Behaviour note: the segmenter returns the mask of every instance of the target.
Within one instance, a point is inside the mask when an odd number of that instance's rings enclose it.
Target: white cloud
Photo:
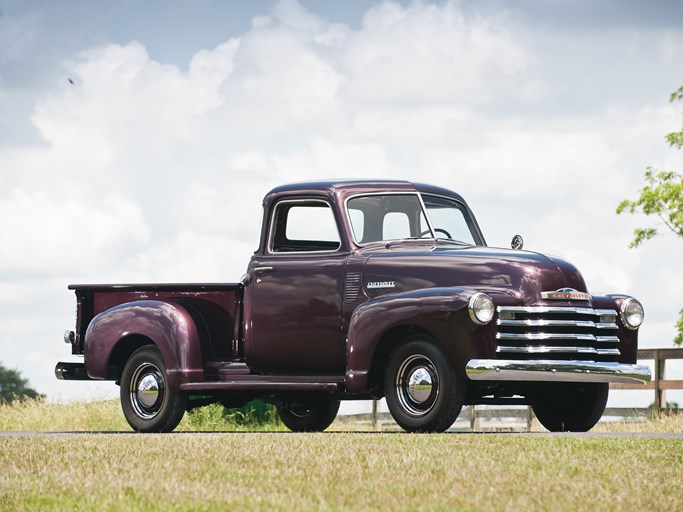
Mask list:
[[[394,177],[430,182],[458,190],[471,202],[490,243],[505,245],[514,233],[522,231],[529,249],[557,253],[580,266],[592,290],[633,293],[660,311],[662,325],[677,312],[674,283],[682,277],[665,271],[672,268],[672,251],[629,252],[626,247],[635,219],[614,216],[619,199],[636,194],[646,164],[682,166],[679,153],[667,151],[661,137],[680,123],[679,107],[643,93],[636,106],[611,100],[608,92],[597,93],[605,103],[595,110],[570,112],[554,105],[583,84],[580,74],[555,76],[560,63],[547,60],[549,40],[571,55],[572,34],[540,34],[503,13],[464,11],[456,1],[439,4],[382,2],[369,9],[357,29],[322,18],[293,1],[282,1],[256,19],[246,33],[228,35],[214,48],[197,50],[187,66],[156,62],[141,43],[111,44],[87,49],[64,64],[75,84],[49,85],[36,103],[32,119],[46,142],[40,147],[7,147],[0,150],[0,226],[3,250],[0,254],[0,291],[23,295],[10,313],[0,313],[0,321],[22,335],[32,351],[12,350],[4,358],[34,382],[44,382],[44,369],[33,364],[40,354],[53,363],[66,350],[57,338],[72,318],[73,295],[63,290],[69,280],[120,281],[227,281],[239,278],[258,243],[262,195],[279,183],[315,178]],[[592,39],[597,54],[610,53],[621,44],[617,33],[614,40]],[[653,38],[648,47],[665,53],[672,38]],[[48,274],[59,291],[46,292],[39,284]],[[36,330],[36,316],[27,310],[49,312]],[[583,56],[595,68],[605,63]]]
[[[143,244],[149,235],[140,206],[119,197],[105,196],[100,204],[93,204],[85,198],[79,202],[71,198],[49,195],[47,191],[27,192],[18,188],[5,197],[0,197],[0,216],[3,220],[0,229],[3,249],[0,255],[0,267],[9,275],[43,275],[58,272],[67,272],[88,266],[103,268],[115,265],[125,252]]]
[[[390,2],[384,2],[365,13],[362,29],[354,34],[344,52],[343,62],[349,76],[348,89],[349,96],[372,103],[427,104],[447,104],[451,103],[473,105],[490,99],[497,93],[513,98],[520,91],[516,88],[511,90],[510,85],[517,85],[515,77],[531,64],[532,58],[525,44],[512,33],[504,16],[466,16],[456,3],[448,2],[442,6],[414,3],[406,7]]]

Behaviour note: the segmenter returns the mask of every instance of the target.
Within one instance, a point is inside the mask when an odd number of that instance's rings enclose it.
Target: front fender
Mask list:
[[[354,310],[350,322],[347,340],[346,390],[351,393],[366,391],[368,375],[376,349],[383,335],[392,328],[404,326],[409,327],[417,327],[430,333],[437,341],[458,374],[464,375],[466,362],[474,356],[476,349],[472,342],[472,333],[478,328],[469,318],[467,308],[469,300],[476,290],[451,287],[447,288],[430,288],[401,293],[385,295],[360,305]]]
[[[153,341],[160,351],[164,360],[169,384],[173,388],[178,389],[181,383],[203,380],[203,370],[200,337],[190,314],[184,307],[172,301],[152,300],[144,300],[125,303],[111,308],[99,314],[91,321],[85,336],[85,359],[87,372],[90,377],[96,379],[105,379],[107,375],[107,367],[113,350],[120,341],[131,336],[143,336]]]

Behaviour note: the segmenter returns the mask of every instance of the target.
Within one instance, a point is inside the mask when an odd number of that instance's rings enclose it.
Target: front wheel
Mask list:
[[[456,373],[433,339],[426,336],[418,335],[410,338],[396,349],[390,357],[385,377],[384,388],[388,408],[394,419],[407,432],[443,432],[454,423],[461,410],[465,396],[465,383]]]
[[[331,425],[336,417],[340,404],[340,400],[328,399],[323,399],[300,404],[288,403],[277,406],[278,415],[286,427],[295,432],[321,432]]]
[[[168,387],[165,364],[159,350],[153,346],[144,346],[133,353],[126,363],[121,377],[120,394],[123,413],[130,426],[137,432],[171,432],[180,422],[187,407],[187,397],[185,393]]]
[[[591,429],[601,418],[605,410],[609,392],[609,383],[591,383],[579,384],[570,383],[548,387],[532,407],[535,414],[541,424],[548,430],[552,432],[585,432]]]

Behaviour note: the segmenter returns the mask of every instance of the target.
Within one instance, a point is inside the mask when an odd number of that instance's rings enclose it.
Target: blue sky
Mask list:
[[[516,232],[524,235],[528,249],[564,256],[582,269],[590,290],[629,293],[641,299],[647,311],[641,346],[670,346],[683,283],[681,241],[667,235],[636,251],[626,249],[634,227],[654,221],[613,213],[621,198],[635,197],[646,167],[683,170],[682,154],[665,146],[663,134],[680,128],[683,104],[668,104],[668,94],[683,84],[683,4],[675,2],[503,1],[380,2],[366,1],[128,1],[117,2],[0,0],[0,324],[4,328],[2,364],[20,370],[36,388],[53,399],[116,393],[115,386],[56,382],[51,373],[56,361],[68,358],[60,333],[73,326],[74,297],[65,287],[71,282],[230,281],[239,279],[257,243],[261,198],[268,189],[283,182],[317,178],[389,177],[430,182],[457,190],[469,201],[490,244],[505,247]]]

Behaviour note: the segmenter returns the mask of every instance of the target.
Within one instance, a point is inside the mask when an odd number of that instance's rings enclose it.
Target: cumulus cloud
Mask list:
[[[644,166],[659,158],[662,134],[675,128],[678,114],[673,106],[652,107],[666,98],[647,98],[636,106],[611,104],[593,111],[540,115],[554,99],[582,81],[559,84],[544,49],[553,34],[538,35],[506,12],[464,10],[457,1],[440,4],[381,2],[368,9],[357,29],[309,12],[294,0],[284,0],[253,19],[250,29],[211,48],[199,48],[188,63],[163,63],[152,58],[143,44],[136,41],[89,48],[64,62],[64,81],[50,85],[36,101],[31,120],[44,141],[39,147],[13,146],[0,148],[0,213],[3,250],[0,254],[0,291],[35,290],[30,308],[52,311],[39,333],[34,329],[35,315],[21,308],[0,315],[34,347],[29,358],[19,349],[10,357],[43,392],[53,392],[52,376],[32,368],[36,357],[55,362],[65,355],[64,346],[47,337],[47,328],[59,334],[71,320],[72,294],[60,291],[70,281],[236,281],[258,243],[262,194],[279,183],[304,179],[359,177],[395,177],[436,183],[459,190],[470,200],[490,242],[504,246],[515,232],[523,232],[529,248],[565,255],[583,269],[592,289],[633,292],[645,301],[658,285],[643,282],[645,256],[627,252],[628,228],[613,212],[617,202],[637,189]],[[58,394],[69,396],[84,388],[60,383]],[[592,40],[603,51],[620,46],[618,41]],[[11,37],[16,48],[30,41],[23,36]],[[675,165],[677,156],[668,154],[660,161]],[[49,290],[38,282],[51,274]]]

